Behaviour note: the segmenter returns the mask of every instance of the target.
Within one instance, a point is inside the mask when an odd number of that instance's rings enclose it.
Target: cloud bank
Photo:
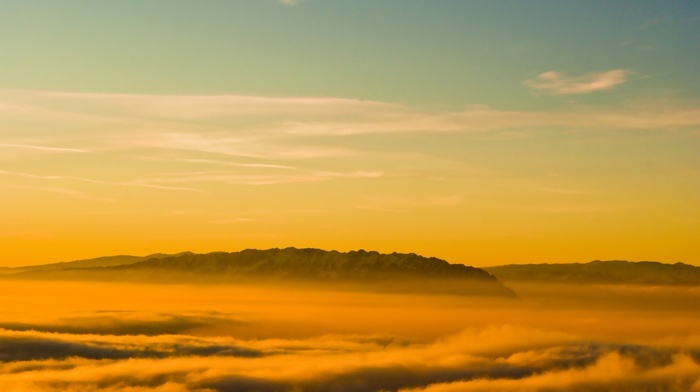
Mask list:
[[[83,315],[46,320],[44,314],[13,313],[12,307],[0,319],[0,389],[16,391],[198,391],[265,391],[348,392],[383,391],[409,392],[464,391],[580,391],[603,390],[632,391],[700,391],[700,339],[691,323],[672,332],[660,322],[648,337],[630,339],[632,330],[603,338],[590,327],[590,318],[607,318],[611,309],[565,295],[561,303],[549,303],[550,309],[541,309],[541,299],[530,302],[525,299],[485,303],[475,299],[377,295],[333,294],[318,292],[274,291],[273,295],[260,299],[260,307],[221,306],[235,298],[256,298],[257,291],[191,286],[188,293],[195,301],[178,305],[160,302],[159,295],[182,296],[183,286],[153,288],[144,284],[141,294],[149,293],[153,300],[131,292],[121,299],[124,305],[143,307],[141,311],[85,311],[85,303],[66,303],[59,315],[78,308]],[[382,330],[384,323],[377,315],[400,311],[411,317],[420,317],[427,308],[440,317],[428,322],[413,320],[416,329],[410,334],[370,333],[361,331]],[[660,316],[683,319],[698,313],[691,305],[671,311],[660,306],[640,312],[631,307],[612,310],[626,319],[629,326],[649,324],[648,312],[654,320]],[[479,327],[465,321],[460,332],[434,335],[435,330],[466,312],[469,320],[487,319],[489,325]],[[346,331],[340,334],[323,319],[331,308],[343,310],[332,317]],[[288,332],[301,320],[327,332],[319,334],[304,326],[291,337]],[[698,295],[692,289],[668,292],[686,298]],[[500,308],[511,322],[499,322],[492,312]],[[181,308],[175,313],[160,314],[148,308]],[[550,296],[563,289],[559,286],[550,289]],[[8,315],[24,321],[7,322]],[[577,328],[565,327],[567,319]],[[189,309],[197,302],[201,310]],[[608,303],[618,300],[608,295]]]
[[[690,391],[700,387],[700,350],[679,347],[660,347],[588,342],[551,331],[542,331],[508,325],[481,331],[469,331],[428,344],[403,342],[394,338],[334,336],[302,339],[241,340],[217,337],[209,338],[178,335],[162,335],[157,337],[129,336],[52,334],[33,332],[0,331],[0,387],[6,390],[77,391],[95,388],[118,391],[152,388],[188,391],[325,391],[354,392],[388,390],[393,391],[501,391],[514,390],[537,391],[597,390],[643,391],[647,390]]]

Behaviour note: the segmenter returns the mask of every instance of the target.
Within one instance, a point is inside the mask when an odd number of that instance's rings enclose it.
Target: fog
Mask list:
[[[248,285],[167,285],[120,283],[3,281],[0,287],[0,389],[18,391],[149,391],[495,391],[504,390],[549,391],[568,390],[700,391],[700,289],[694,287],[511,285],[521,298],[503,298],[372,293],[310,289],[286,289]]]

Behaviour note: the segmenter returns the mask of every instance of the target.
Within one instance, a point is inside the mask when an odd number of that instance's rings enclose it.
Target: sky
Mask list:
[[[0,266],[36,264],[108,255],[190,251],[203,252],[295,246],[327,249],[411,252],[476,266],[538,262],[582,262],[598,259],[656,260],[700,265],[700,3],[696,1],[372,1],[366,0],[102,1],[0,0]]]

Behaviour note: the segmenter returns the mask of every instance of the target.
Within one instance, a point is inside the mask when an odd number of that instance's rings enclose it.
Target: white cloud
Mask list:
[[[568,77],[564,74],[556,71],[548,71],[543,73],[532,79],[527,80],[523,83],[529,87],[540,90],[548,91],[554,94],[560,95],[577,94],[586,94],[604,90],[609,90],[626,81],[627,71],[620,69],[615,69],[606,72],[589,74],[578,77]]]

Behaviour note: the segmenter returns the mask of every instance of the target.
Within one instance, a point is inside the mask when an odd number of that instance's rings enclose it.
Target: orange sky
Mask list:
[[[1,17],[0,50],[6,54],[0,81],[0,266],[35,264],[108,255],[190,251],[202,252],[295,246],[342,250],[369,249],[385,252],[412,252],[478,266],[509,263],[589,261],[595,259],[656,260],[700,265],[700,92],[697,3],[592,6],[588,4],[539,4],[450,2],[437,6],[416,2],[390,2],[378,8],[359,2],[299,1],[222,2],[208,6],[183,1],[176,7],[156,2],[144,10],[137,2],[83,4],[71,1],[41,6],[16,1]],[[382,23],[371,22],[365,15],[376,15]]]

